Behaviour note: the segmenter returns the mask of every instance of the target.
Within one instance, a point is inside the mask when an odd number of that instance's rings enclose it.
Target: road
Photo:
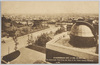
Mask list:
[[[4,39],[6,43],[1,43],[1,56],[7,55],[8,54],[12,52],[14,52],[15,44],[15,43],[11,37],[9,38],[2,38],[3,41]],[[39,36],[44,33],[50,33],[51,31],[54,32],[60,27],[50,26],[50,28],[36,32],[29,34],[30,36],[31,34],[34,40],[38,37],[36,36]],[[23,35],[25,36],[21,36],[17,38],[18,42],[19,43],[17,47],[19,47],[16,49],[19,49],[28,45],[27,42],[28,44],[27,39],[28,41],[28,35]]]

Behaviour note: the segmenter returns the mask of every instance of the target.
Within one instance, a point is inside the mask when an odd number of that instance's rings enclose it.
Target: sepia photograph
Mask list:
[[[1,64],[76,64],[74,63],[81,64],[98,64],[99,62],[99,1],[1,1]]]

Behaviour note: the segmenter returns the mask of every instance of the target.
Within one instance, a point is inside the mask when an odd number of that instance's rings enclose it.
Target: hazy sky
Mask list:
[[[20,2],[16,1],[18,2],[14,1],[16,2],[12,1],[8,2],[10,1],[2,1],[1,4],[1,11],[3,15],[3,13],[14,14],[47,14],[62,13],[97,13],[98,15],[99,11],[99,2],[97,1],[41,1],[43,2],[39,1],[25,1],[21,2],[20,0]]]

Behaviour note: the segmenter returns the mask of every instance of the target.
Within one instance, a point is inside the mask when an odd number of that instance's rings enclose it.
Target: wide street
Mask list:
[[[7,55],[8,54],[12,52],[14,52],[15,44],[15,43],[11,37],[7,38],[5,37],[1,39],[6,41],[4,42],[6,43],[1,43],[1,56]],[[34,41],[36,39],[37,37],[38,36],[44,33],[50,33],[51,31],[54,32],[60,27],[50,26],[50,28],[36,32],[35,32],[31,34],[28,34],[31,35],[32,35]],[[27,39],[28,41],[28,35],[26,35],[22,36],[21,36],[17,38],[18,42],[19,43],[17,47],[19,47],[16,49],[19,49],[28,45],[27,42],[28,44]]]

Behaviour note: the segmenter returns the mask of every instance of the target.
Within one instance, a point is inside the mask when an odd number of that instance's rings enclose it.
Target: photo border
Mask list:
[[[100,25],[100,1],[99,0],[2,0],[0,1],[0,25],[1,25],[1,5],[2,4],[1,1],[99,1],[99,25]],[[53,65],[90,65],[90,64],[77,64],[75,63],[75,64],[67,64],[67,63],[66,64],[53,64]],[[91,65],[100,65],[100,60],[99,60],[98,64],[93,64],[92,62]],[[46,65],[46,64],[34,64],[34,65]],[[0,54],[1,54],[1,44],[0,44]],[[8,65],[17,65],[17,64],[8,64]],[[1,34],[0,34],[0,42],[1,42]],[[99,52],[99,59],[100,59],[100,52]],[[25,64],[18,64],[18,65],[25,65]],[[33,65],[33,64],[26,64],[26,65]],[[0,61],[1,61],[1,56],[0,56]],[[0,30],[1,30],[1,26],[0,26]],[[99,34],[100,34],[100,30],[99,30]],[[99,29],[100,29],[100,26],[99,26]],[[52,64],[49,64],[49,65],[52,65]],[[2,32],[0,31],[0,33]],[[99,38],[100,41],[100,38]],[[100,44],[99,47],[100,47]],[[100,48],[99,49],[100,50]],[[99,36],[100,36],[100,35]],[[1,64],[2,65],[2,64]]]

